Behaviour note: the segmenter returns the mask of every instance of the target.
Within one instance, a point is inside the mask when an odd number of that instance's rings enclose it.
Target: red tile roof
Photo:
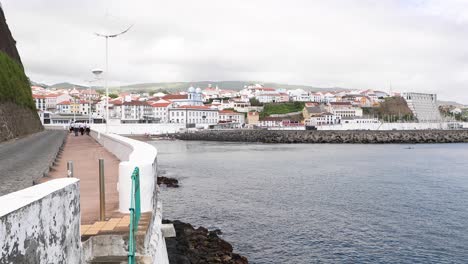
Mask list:
[[[341,106],[339,105],[344,106],[349,106],[353,105],[349,102],[330,102],[330,106],[331,104],[332,106],[334,105]]]
[[[178,109],[176,108],[180,109],[202,109],[211,110],[213,109],[207,106],[196,106],[186,105],[184,106],[179,106],[175,108]]]
[[[130,106],[141,106],[150,105],[146,102],[142,101],[129,101],[131,102],[125,101],[127,102],[123,102],[123,105]]]
[[[188,95],[171,94],[167,95],[163,97],[162,98],[162,99],[167,100],[175,100],[188,99]]]
[[[172,103],[148,103],[153,107],[166,107],[170,105]]]
[[[32,98],[39,99],[45,99],[45,96],[36,94],[31,95],[34,97]]]
[[[222,110],[218,113],[224,115],[244,115],[243,113],[233,112],[235,111],[229,110]]]

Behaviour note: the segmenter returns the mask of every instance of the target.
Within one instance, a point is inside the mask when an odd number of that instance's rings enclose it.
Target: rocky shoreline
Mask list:
[[[203,131],[191,133],[182,133],[173,135],[174,138],[183,140],[217,141],[240,142],[282,143],[336,143],[359,144],[394,144],[439,143],[468,143],[468,130],[405,130],[399,131],[395,130],[389,131],[324,131],[318,130],[310,131],[285,131],[263,130],[230,130],[216,131]]]
[[[179,181],[176,179],[163,176],[158,176],[157,179],[157,184],[160,185],[165,185],[169,188],[178,188],[179,186]]]
[[[232,245],[220,238],[221,231],[219,230],[210,231],[203,227],[199,227],[195,229],[192,225],[177,220],[175,221],[163,220],[163,223],[172,223],[176,231],[176,237],[172,238],[166,238],[166,245],[169,257],[169,262],[172,264],[216,264],[247,264],[248,262],[247,258],[233,252]]]

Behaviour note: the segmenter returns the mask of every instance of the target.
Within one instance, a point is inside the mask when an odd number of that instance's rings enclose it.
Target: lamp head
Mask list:
[[[94,70],[93,68],[92,73],[97,77],[104,72],[102,71],[104,70],[97,68],[95,69]]]

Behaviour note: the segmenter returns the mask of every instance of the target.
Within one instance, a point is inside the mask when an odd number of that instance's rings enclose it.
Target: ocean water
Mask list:
[[[358,145],[310,144],[286,145],[168,141],[153,141],[159,152],[158,158],[160,173],[179,179],[182,188],[174,189],[162,188],[160,197],[163,202],[164,218],[177,219],[212,229],[218,228],[223,231],[223,237],[234,246],[234,251],[246,256],[253,263],[468,263],[468,144],[448,144],[414,145],[407,149],[408,145]]]

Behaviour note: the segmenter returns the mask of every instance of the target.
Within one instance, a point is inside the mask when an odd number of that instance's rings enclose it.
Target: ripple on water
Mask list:
[[[182,179],[180,189],[164,189],[161,194],[166,218],[177,219],[215,229],[221,229],[225,239],[232,243],[236,251],[248,257],[250,263],[465,263],[468,256],[468,181],[468,149],[465,144],[437,145],[419,145],[411,151],[406,150],[400,145],[281,145],[175,141],[167,142],[159,141],[153,143],[158,147],[160,167],[164,169],[167,176]]]

